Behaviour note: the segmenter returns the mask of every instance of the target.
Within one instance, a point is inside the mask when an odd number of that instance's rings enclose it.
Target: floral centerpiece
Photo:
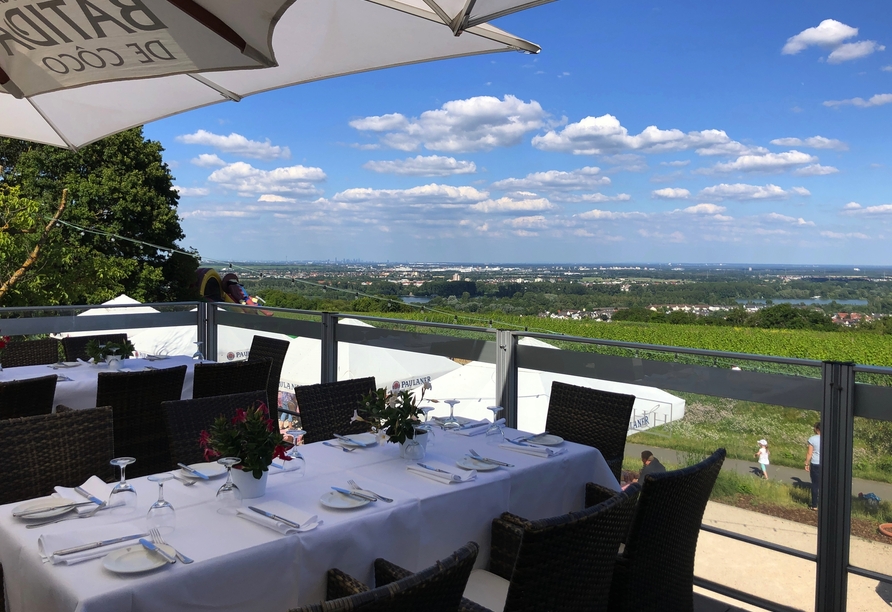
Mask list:
[[[354,412],[353,421],[359,421],[368,422],[379,431],[383,431],[387,436],[389,442],[398,443],[403,443],[408,439],[413,439],[416,435],[416,426],[420,424],[423,413],[418,404],[424,400],[425,391],[431,388],[431,384],[426,381],[422,387],[421,394],[417,401],[414,393],[407,390],[399,390],[399,382],[394,382],[390,392],[385,388],[379,388],[374,392],[363,396],[358,409]]]
[[[238,409],[232,419],[221,415],[214,422],[209,431],[201,431],[199,442],[207,461],[213,461],[221,457],[237,457],[242,460],[235,468],[251,473],[255,479],[261,479],[275,457],[287,461],[291,459],[285,455],[285,450],[291,446],[284,441],[276,421],[270,418],[266,404],[258,401],[246,409]]]
[[[95,339],[91,339],[85,346],[84,350],[87,355],[92,358],[94,363],[99,363],[106,360],[107,357],[111,356],[123,359],[130,357],[134,354],[135,347],[128,339],[121,343],[113,342],[108,342],[101,344]]]
[[[9,341],[9,337],[7,336],[0,336],[0,356],[2,356],[3,348],[4,350]],[[0,371],[2,371],[2,362],[0,362]]]

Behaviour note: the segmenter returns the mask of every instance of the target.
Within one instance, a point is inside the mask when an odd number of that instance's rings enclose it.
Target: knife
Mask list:
[[[550,433],[546,430],[541,433],[533,435],[530,435],[522,437],[515,439],[518,441],[529,441],[545,436],[549,434]]]
[[[54,552],[49,556],[61,556],[89,550],[130,540],[144,537],[148,534],[143,533],[141,534],[135,534],[107,540],[95,542],[73,547],[60,550]]]
[[[428,470],[448,475],[452,480],[457,481],[461,481],[461,477],[448,471],[433,467],[423,463],[418,463],[417,465]]]
[[[249,509],[268,518],[278,521],[293,528],[298,529],[302,526],[301,525],[293,521],[284,518],[280,516],[261,509],[253,506],[248,506]],[[313,522],[312,520],[309,522]]]
[[[105,502],[94,496],[81,487],[77,485],[74,489],[75,492],[88,499],[93,503],[99,505],[104,505]]]
[[[485,463],[506,467],[516,467],[512,464],[489,458],[479,456],[475,456],[470,454],[466,454],[465,456],[473,460]]]
[[[13,516],[19,518],[56,510],[63,510],[67,511],[77,507],[93,504],[95,502],[89,501],[85,502],[78,502],[80,503],[73,502],[63,505],[51,506],[47,506],[25,510],[17,513],[13,513]]]
[[[520,446],[527,447],[535,447],[535,445],[531,444],[525,443],[522,438],[517,440],[514,440],[509,438],[505,438],[506,441],[513,444]]]
[[[140,538],[139,543],[146,549],[152,552],[156,552],[161,556],[169,563],[176,563],[176,557],[171,555],[165,551],[159,548],[154,544],[144,538]]]
[[[209,477],[201,472],[198,471],[183,463],[177,463],[178,466],[190,473],[204,480],[209,480]]]
[[[476,422],[468,423],[457,428],[461,430],[471,429],[487,425],[491,425],[490,421],[484,421],[480,422]]]
[[[377,498],[353,491],[337,487],[332,486],[331,488],[335,491],[351,497],[367,501],[373,502],[377,501]]]
[[[366,444],[353,439],[349,437],[337,434],[332,434],[338,439],[343,440],[348,442],[354,445],[365,447]]]

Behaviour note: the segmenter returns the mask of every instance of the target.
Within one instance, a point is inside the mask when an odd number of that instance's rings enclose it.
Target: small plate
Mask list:
[[[345,446],[352,447],[369,447],[377,444],[377,437],[372,433],[361,433],[359,434],[352,434],[345,436],[355,441],[355,444],[348,440],[341,438],[334,438],[337,442]]]
[[[149,571],[169,563],[160,555],[147,550],[141,545],[133,545],[125,548],[114,550],[103,558],[103,566],[112,572],[125,574]],[[173,556],[177,553],[174,548],[165,544],[155,544],[158,548]]]
[[[24,520],[50,518],[69,512],[74,509],[72,505],[76,502],[69,499],[52,497],[47,497],[27,501],[13,508],[13,514],[33,509],[44,507],[52,507],[53,509],[19,518]]]
[[[196,463],[189,466],[212,479],[226,475],[226,468],[221,464],[214,462],[208,462],[206,463]],[[179,473],[180,476],[192,479],[200,479],[200,477],[180,468]]]
[[[360,499],[345,495],[336,491],[331,491],[320,497],[320,503],[326,507],[340,509],[349,509],[362,507],[372,502],[368,500]]]
[[[147,355],[143,358],[150,361],[152,361],[168,359],[169,357],[170,356],[162,355]]]
[[[471,457],[465,457],[455,462],[457,466],[467,470],[488,471],[498,469],[500,466],[490,463],[478,460]]]
[[[527,441],[528,443],[537,445],[546,446],[556,446],[562,444],[564,441],[564,439],[556,435],[546,434]]]

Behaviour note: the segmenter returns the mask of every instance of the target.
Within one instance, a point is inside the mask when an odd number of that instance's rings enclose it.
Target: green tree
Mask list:
[[[36,260],[0,300],[4,306],[98,303],[124,292],[141,301],[168,301],[195,298],[193,283],[197,260],[194,256],[170,253],[184,237],[177,213],[178,195],[173,189],[173,178],[161,155],[161,143],[144,139],[141,128],[134,128],[85,147],[77,152],[10,139],[0,139],[0,189],[6,190],[7,196],[31,202],[35,220],[45,225],[59,206],[63,191],[67,189],[68,201],[59,224],[48,233]],[[8,280],[11,268],[18,269],[12,259],[27,250],[35,235],[22,233],[10,236],[15,246],[8,258],[2,260],[0,284]],[[143,244],[107,237],[106,232],[150,244]],[[81,231],[67,223],[99,232]]]

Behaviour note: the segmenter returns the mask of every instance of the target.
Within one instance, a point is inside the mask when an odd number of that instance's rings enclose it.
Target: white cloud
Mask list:
[[[813,164],[798,169],[793,172],[794,175],[801,176],[822,176],[837,173],[840,171],[835,167],[831,166],[825,166],[818,164]]]
[[[660,165],[668,166],[673,167],[683,167],[688,165],[691,163],[690,160],[675,160],[677,161],[660,162]]]
[[[590,194],[556,194],[551,198],[559,202],[577,203],[581,202],[590,203],[601,203],[613,201],[630,201],[632,197],[628,194],[622,193],[611,196],[600,193],[592,193]]]
[[[880,71],[892,72],[892,65],[888,65],[881,67]]]
[[[380,205],[434,205],[451,207],[464,206],[486,200],[489,196],[488,192],[478,190],[472,187],[466,186],[456,187],[437,184],[431,184],[407,189],[387,189],[353,188],[337,193],[332,199],[339,202],[356,203],[370,203]]]
[[[821,236],[826,238],[842,240],[843,239],[852,238],[860,240],[868,240],[871,238],[867,235],[859,232],[845,233],[836,232],[828,231],[824,231],[820,232]]]
[[[199,156],[190,160],[190,163],[197,166],[206,168],[213,167],[222,167],[228,163],[215,154],[200,154]]]
[[[856,97],[851,99],[839,100],[832,100],[823,102],[823,106],[833,107],[837,107],[845,105],[850,105],[862,108],[881,106],[887,104],[892,103],[892,94],[877,94],[866,100],[860,97]]]
[[[475,162],[458,160],[452,157],[435,156],[418,156],[403,160],[381,161],[370,161],[362,166],[367,169],[379,173],[386,173],[411,176],[445,176],[463,174],[472,174],[476,172]]]
[[[716,200],[729,199],[742,201],[747,200],[761,200],[784,199],[788,197],[791,193],[774,184],[770,184],[762,186],[739,183],[733,184],[727,184],[724,183],[705,188],[699,193],[699,197]]]
[[[823,20],[817,27],[809,28],[788,39],[782,50],[782,54],[797,54],[810,46],[818,46],[830,48],[837,47],[847,39],[858,35],[858,29],[832,19]]]
[[[305,196],[318,195],[319,191],[314,184],[325,180],[327,176],[320,168],[306,167],[299,165],[279,168],[269,171],[258,169],[244,162],[236,162],[214,171],[207,179],[228,189],[244,194],[288,193]]]
[[[578,218],[598,220],[613,220],[636,219],[645,219],[648,215],[644,213],[635,211],[625,212],[617,212],[595,209],[576,215]]]
[[[250,140],[239,134],[235,133],[225,136],[208,132],[202,129],[192,134],[181,135],[176,137],[177,141],[183,143],[210,146],[224,152],[251,158],[267,160],[290,158],[290,149],[286,146],[273,146],[268,138],[263,142]]]
[[[879,205],[864,207],[859,204],[854,202],[850,202],[843,207],[844,214],[855,215],[885,215],[892,214],[892,204]]]
[[[635,172],[642,172],[648,168],[646,160],[642,155],[628,153],[623,154],[605,155],[600,157],[600,160],[612,166],[609,171],[614,172],[624,171]]]
[[[503,197],[496,200],[489,199],[470,206],[469,208],[474,211],[490,213],[550,210],[556,208],[547,198],[533,198],[517,199],[509,197]]]
[[[541,128],[547,115],[537,101],[524,102],[513,96],[507,94],[502,100],[489,96],[483,96],[447,102],[439,109],[426,111],[417,118],[409,119],[399,113],[355,120],[349,124],[357,130],[377,133],[384,145],[395,149],[407,151],[417,150],[421,146],[429,150],[457,153],[488,150],[519,144],[526,133]]]
[[[794,150],[781,153],[769,153],[761,155],[742,155],[732,162],[718,163],[712,169],[718,172],[730,172],[734,171],[749,172],[782,172],[801,165],[817,162],[818,158],[814,156]]]
[[[802,196],[810,196],[811,192],[807,189],[803,187],[792,187],[789,192]]]
[[[505,220],[505,223],[510,226],[515,228],[538,229],[543,229],[547,227],[545,216],[538,215],[536,216],[528,216]]]
[[[803,139],[791,137],[787,138],[780,138],[769,141],[772,145],[795,147],[804,147],[820,149],[830,149],[843,151],[848,149],[847,144],[837,139],[831,139],[821,136],[815,136]]]
[[[690,214],[705,215],[718,215],[726,211],[726,207],[708,203],[703,203],[695,205],[686,208],[681,211],[682,212]]]
[[[766,219],[773,222],[779,222],[791,224],[799,226],[815,226],[814,222],[804,220],[803,218],[797,218],[784,215],[777,213],[769,213],[765,215]]]
[[[195,188],[175,186],[172,188],[177,191],[181,197],[201,197],[209,195],[210,191],[206,188]]]
[[[297,201],[295,198],[290,198],[277,195],[273,194],[264,194],[259,197],[258,202],[288,203],[293,203]]]
[[[494,189],[569,190],[587,189],[611,183],[610,178],[600,175],[600,169],[596,167],[584,167],[570,171],[562,171],[554,170],[529,174],[523,179],[514,178],[504,179],[496,182],[492,185]]]
[[[652,191],[652,196],[656,198],[665,199],[686,199],[691,195],[689,190],[681,188],[666,188]]]
[[[677,243],[681,243],[686,242],[686,237],[682,232],[678,231],[667,233],[657,232],[645,229],[639,229],[638,234],[645,238],[660,240]]]
[[[881,51],[885,50],[885,46],[878,44],[876,41],[868,40],[844,44],[835,49],[827,58],[827,63],[836,64],[861,58],[872,54],[877,51]]]

